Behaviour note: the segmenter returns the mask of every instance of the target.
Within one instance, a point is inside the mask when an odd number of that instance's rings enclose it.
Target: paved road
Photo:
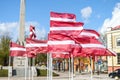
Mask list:
[[[91,74],[89,73],[85,73],[79,74],[81,73],[76,73],[73,78],[73,80],[114,80],[116,79],[112,79],[108,77],[108,74],[99,74],[101,75],[94,74],[91,79]],[[58,77],[53,77],[53,79],[51,80],[70,80],[69,77],[69,73],[67,72],[56,72],[61,75]],[[12,77],[8,80],[24,80],[26,79],[23,77]],[[33,80],[47,80],[47,77],[34,77],[34,79]],[[0,80],[7,80],[9,79],[6,77],[0,77]],[[32,79],[27,78],[26,80],[32,80]],[[71,80],[72,80],[72,79],[71,78]]]

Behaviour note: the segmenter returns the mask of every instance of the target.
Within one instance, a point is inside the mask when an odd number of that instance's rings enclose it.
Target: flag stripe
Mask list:
[[[73,30],[71,31],[76,30],[78,31],[83,30],[83,27],[79,26],[81,27],[72,27],[66,26],[68,27],[50,27],[50,31],[54,31],[55,29],[55,31],[64,30]]]
[[[93,33],[87,32],[82,32],[81,31],[80,36],[86,36],[93,37],[94,36],[97,40],[99,37],[99,36]],[[89,35],[88,36],[88,34],[89,34]]]
[[[62,18],[60,18],[50,17],[50,20],[54,21],[58,21],[69,22],[76,22],[76,20],[74,19]]]
[[[50,20],[53,21],[57,21],[70,22],[75,22],[76,20],[76,15],[71,13],[62,13],[54,12],[50,12]]]
[[[76,43],[72,40],[68,40],[60,41],[50,41],[49,39],[48,44],[49,45],[61,45],[70,44],[74,44]]]
[[[29,43],[31,44],[27,43],[26,46],[27,47],[47,47],[47,44],[39,44],[33,43],[34,44]]]
[[[17,51],[26,51],[26,49],[24,48],[12,47],[11,46],[10,50]]]
[[[106,47],[101,44],[79,44],[84,48],[94,48],[92,47],[97,48],[104,48]]]

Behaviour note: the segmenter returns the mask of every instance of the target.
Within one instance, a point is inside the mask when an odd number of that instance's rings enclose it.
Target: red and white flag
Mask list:
[[[62,13],[54,12],[50,12],[50,21],[57,21],[70,22],[76,22],[76,15],[71,13]]]
[[[109,49],[106,49],[105,57],[106,56],[116,56],[117,54],[117,53]]]
[[[73,48],[71,54],[74,56],[72,57],[83,56],[83,54],[81,52],[82,46],[81,48],[80,44],[75,43],[77,44],[73,45]]]
[[[99,41],[96,39],[92,39],[91,37],[90,42],[86,43],[88,42],[80,41],[81,48],[82,46],[82,51],[81,52],[86,54],[90,56],[104,56],[106,51],[106,47]]]
[[[35,39],[36,38],[35,27],[31,25],[30,26],[30,34],[29,38],[31,39]]]
[[[57,33],[66,35],[71,36],[78,36],[83,29],[83,27],[84,23],[80,22],[69,22],[55,21],[50,21],[50,33]]]
[[[69,36],[60,34],[56,34],[50,33],[48,36],[48,48],[49,52],[54,53],[55,52],[59,53],[60,52],[71,52],[72,49],[72,45],[75,44],[74,40],[72,40]]]
[[[27,53],[36,55],[38,53],[47,53],[47,40],[40,40],[34,39],[26,38],[26,49]]]
[[[24,46],[20,46],[20,45],[13,42],[10,42],[10,56],[26,56],[26,50]]]
[[[88,37],[93,38],[93,37],[97,39],[99,39],[100,35],[97,31],[90,29],[83,29],[79,35],[77,36],[80,37]]]

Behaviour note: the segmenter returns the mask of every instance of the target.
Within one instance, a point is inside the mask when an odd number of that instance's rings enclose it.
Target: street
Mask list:
[[[110,78],[109,79],[108,74],[102,74],[98,75],[96,74],[92,75],[92,79],[91,76],[91,74],[89,73],[78,73],[74,74],[73,80],[116,80],[114,78]],[[54,76],[52,80],[70,80],[69,75],[69,73],[67,72],[56,72],[61,75],[59,76],[55,77]],[[24,80],[26,79],[23,77],[10,77],[9,80]],[[34,77],[33,80],[42,80],[47,80],[47,77]],[[8,78],[6,77],[0,77],[0,80],[8,80]],[[27,79],[25,80],[32,80],[31,78],[27,77]],[[71,80],[72,80],[72,79],[71,78]]]

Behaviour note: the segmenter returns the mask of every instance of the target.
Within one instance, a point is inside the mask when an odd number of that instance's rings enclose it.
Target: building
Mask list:
[[[118,54],[115,56],[108,56],[107,60],[108,58],[108,73],[118,68],[120,68],[120,25],[118,26],[117,26],[114,28],[108,28],[106,33],[107,43],[107,48],[111,50],[116,52]]]

